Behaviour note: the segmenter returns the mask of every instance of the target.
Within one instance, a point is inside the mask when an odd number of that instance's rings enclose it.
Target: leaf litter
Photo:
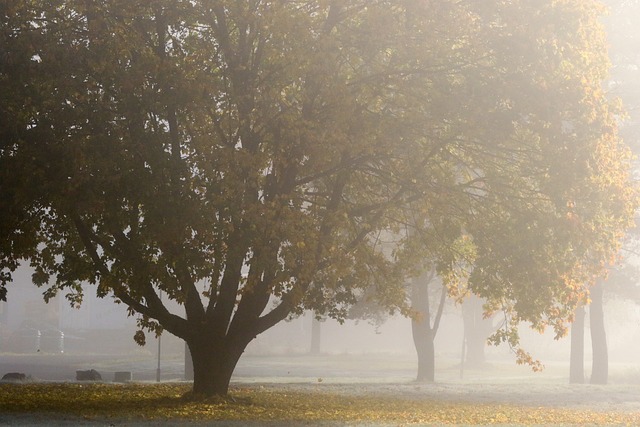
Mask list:
[[[395,387],[379,385],[378,392],[371,384],[358,391],[358,385],[346,388],[333,385],[272,384],[268,385],[234,385],[228,397],[196,398],[189,397],[190,383],[138,383],[124,384],[92,383],[44,383],[0,384],[0,412],[17,416],[33,415],[72,416],[89,421],[106,421],[146,422],[150,421],[201,422],[225,421],[234,422],[294,423],[298,422],[323,424],[335,422],[359,425],[628,425],[640,425],[640,411],[602,410],[571,406],[567,407],[531,405],[514,402],[482,402],[461,395],[459,400],[438,397],[428,393],[419,393],[429,387],[407,385]]]

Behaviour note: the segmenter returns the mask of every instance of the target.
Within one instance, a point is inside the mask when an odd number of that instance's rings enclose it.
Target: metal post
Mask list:
[[[160,382],[161,376],[161,335],[157,337],[158,342],[157,359],[156,382]],[[159,294],[159,299],[162,300],[162,292],[160,289]]]
[[[460,379],[463,379],[464,371],[465,356],[466,350],[466,338],[463,331],[462,348],[461,352],[460,369]]]
[[[158,382],[160,382],[161,374],[161,336],[159,336],[158,339],[158,354],[157,361],[156,380]]]

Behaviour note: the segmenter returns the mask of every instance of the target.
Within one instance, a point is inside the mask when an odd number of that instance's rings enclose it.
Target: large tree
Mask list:
[[[194,393],[225,394],[238,359],[252,338],[289,316],[311,308],[318,314],[341,318],[366,288],[372,288],[379,304],[408,310],[402,285],[419,258],[435,268],[452,294],[465,285],[487,300],[487,308],[504,311],[509,321],[495,339],[518,343],[511,324],[527,320],[539,329],[551,323],[560,334],[587,284],[613,256],[635,205],[627,176],[627,154],[616,136],[615,114],[599,87],[608,67],[597,10],[589,0],[500,2],[328,0],[275,2],[263,1],[8,0],[0,4],[0,180],[0,237],[1,298],[19,259],[29,259],[47,298],[64,289],[73,304],[82,301],[82,282],[94,283],[100,296],[111,296],[139,316],[141,327],[158,333],[165,330],[187,341],[194,363]],[[167,300],[176,301],[183,309],[171,312]]]

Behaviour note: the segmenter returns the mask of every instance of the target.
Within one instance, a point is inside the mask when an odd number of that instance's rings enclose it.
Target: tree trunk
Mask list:
[[[574,321],[571,326],[570,368],[570,376],[569,380],[571,384],[580,384],[584,383],[584,338],[585,316],[585,309],[583,305],[581,305],[576,308]]]
[[[429,285],[435,276],[435,272],[430,272],[412,280],[411,299],[412,308],[416,311],[417,316],[412,319],[412,333],[414,343],[418,357],[418,368],[417,381],[422,382],[433,382],[435,379],[435,337],[438,330],[447,296],[447,289],[442,285],[439,304],[433,320],[433,324],[431,324]]]
[[[185,349],[185,370],[184,379],[187,381],[193,381],[194,379],[194,375],[193,360],[188,345],[185,341],[184,345]]]
[[[320,354],[321,334],[321,323],[316,317],[315,312],[312,317],[311,332],[311,338],[310,353],[315,355]]]
[[[482,299],[472,294],[466,299],[462,305],[463,322],[466,345],[466,354],[465,365],[471,367],[479,367],[483,365],[485,361],[485,349],[488,337],[493,331],[493,326],[491,320],[484,318],[483,302]]]
[[[435,349],[434,342],[428,323],[424,321],[420,322],[412,321],[412,329],[414,342],[418,358],[418,371],[416,380],[419,382],[435,382]]]
[[[433,382],[435,379],[435,354],[433,338],[430,322],[429,291],[429,285],[430,277],[424,273],[423,275],[412,280],[411,299],[412,308],[417,312],[417,317],[412,319],[412,335],[418,358],[418,368],[417,381],[422,382]]]
[[[608,380],[608,353],[604,321],[603,298],[603,283],[599,281],[591,288],[590,321],[591,337],[593,358],[592,363],[591,384],[607,384]]]
[[[232,374],[239,359],[244,349],[237,345],[233,346],[226,344],[213,345],[198,337],[196,342],[189,342],[189,349],[192,357],[194,377],[193,390],[194,395],[212,396],[217,395],[227,395]]]

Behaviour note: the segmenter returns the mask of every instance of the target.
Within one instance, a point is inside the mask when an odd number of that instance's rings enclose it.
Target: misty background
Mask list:
[[[71,307],[63,295],[58,295],[47,304],[43,300],[42,289],[32,285],[30,268],[23,266],[14,274],[14,282],[8,288],[8,302],[0,302],[0,361],[21,355],[38,356],[32,362],[50,363],[52,358],[60,359],[81,355],[91,364],[94,356],[135,361],[139,370],[154,371],[158,360],[158,340],[148,334],[146,347],[137,346],[132,337],[137,329],[135,317],[128,317],[125,304],[114,304],[110,297],[98,299],[94,287],[86,286],[83,306]],[[319,322],[319,347],[312,348],[314,315],[307,313],[301,317],[280,323],[251,342],[239,364],[240,368],[254,357],[318,355],[325,356],[350,356],[373,355],[391,361],[404,361],[406,379],[411,380],[417,361],[411,331],[411,320],[398,315],[388,317],[379,324],[365,320],[347,320],[343,326],[330,319]],[[604,21],[607,27],[613,68],[608,90],[614,96],[622,98],[629,114],[622,127],[622,135],[635,152],[639,152],[640,114],[640,34],[636,26],[640,19],[640,3],[633,1],[608,1],[612,11]],[[623,292],[605,292],[605,318],[609,355],[610,383],[640,383],[640,302],[639,279],[634,271],[615,286]],[[436,356],[436,382],[447,371],[452,379],[460,370],[464,332],[462,307],[448,300],[435,342]],[[523,325],[520,329],[522,346],[548,368],[540,374],[533,374],[526,365],[516,369],[522,375],[536,375],[543,377],[551,372],[568,380],[570,336],[555,341],[551,330],[541,335]],[[184,342],[165,332],[162,336],[161,363],[173,365],[172,375],[177,375],[184,366]],[[462,368],[481,370],[491,367],[515,366],[515,358],[508,346],[493,347],[484,346],[485,368],[468,366]],[[587,316],[585,338],[585,370],[588,378],[591,364],[591,343]],[[622,254],[626,263],[636,268],[640,263],[632,247]],[[499,314],[490,320],[495,329],[501,320]],[[490,369],[491,375],[498,375],[501,369]]]
[[[76,367],[87,368],[95,366],[110,370],[107,360],[118,365],[111,370],[126,369],[133,371],[134,379],[154,379],[158,361],[158,340],[147,334],[147,344],[142,347],[134,343],[133,336],[137,329],[135,318],[127,316],[126,306],[114,303],[110,298],[98,299],[88,285],[83,306],[72,308],[62,294],[58,295],[47,304],[43,301],[42,290],[31,283],[32,269],[23,266],[16,273],[14,282],[9,288],[9,301],[0,303],[0,364],[28,358],[28,363],[61,366],[67,361]],[[249,345],[238,366],[238,375],[253,375],[261,377],[275,375],[294,378],[338,375],[349,377],[385,376],[409,381],[414,379],[417,359],[411,333],[411,320],[400,315],[379,317],[383,322],[349,319],[342,325],[330,318],[316,323],[320,327],[314,332],[314,316],[310,313],[280,324],[260,335]],[[463,348],[463,306],[448,300],[435,342],[436,354],[436,381],[466,379],[481,376],[499,379],[501,373],[547,380],[568,381],[570,336],[555,341],[551,330],[542,335],[522,325],[520,330],[523,347],[546,366],[543,372],[534,374],[529,366],[515,366],[515,357],[507,345],[484,347],[485,362],[477,366],[467,361],[461,368],[460,364]],[[611,383],[640,383],[640,305],[631,300],[609,296],[606,301],[605,307]],[[163,380],[180,380],[184,378],[185,342],[165,332],[161,337],[160,359]],[[585,370],[588,378],[590,372],[591,346],[587,316],[585,338]],[[292,357],[302,364],[294,370],[294,366],[280,366]],[[487,321],[494,328],[500,327],[501,317],[497,315]],[[350,372],[334,370],[345,367],[347,357],[355,366],[349,365]],[[262,357],[267,364],[251,368]],[[327,365],[332,359],[337,364],[333,367]],[[374,359],[375,365],[366,364]]]

